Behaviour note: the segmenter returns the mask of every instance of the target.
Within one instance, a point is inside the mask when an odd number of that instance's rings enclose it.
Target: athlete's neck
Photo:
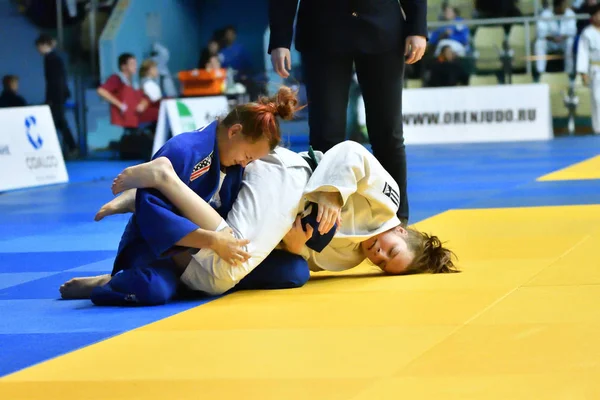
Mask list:
[[[222,151],[221,150],[224,145],[224,142],[227,138],[228,130],[226,126],[224,126],[220,120],[217,120],[216,137],[216,141],[217,151],[219,156],[219,160],[221,160]],[[221,162],[220,167],[221,172],[225,172],[226,168]]]

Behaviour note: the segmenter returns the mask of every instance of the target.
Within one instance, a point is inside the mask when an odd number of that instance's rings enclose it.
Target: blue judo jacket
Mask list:
[[[175,245],[179,240],[200,227],[183,217],[178,210],[156,189],[138,189],[136,196],[136,212],[130,219],[122,236],[113,268],[113,275],[125,269],[160,265],[169,261],[172,254],[189,249]],[[179,178],[189,186],[200,197],[209,202],[219,187],[220,175],[220,162],[217,147],[217,120],[210,124],[195,131],[178,135],[169,140],[152,158],[165,157],[170,160]],[[225,218],[235,200],[240,187],[243,170],[239,165],[227,169],[225,179],[219,192],[221,207],[218,211]]]

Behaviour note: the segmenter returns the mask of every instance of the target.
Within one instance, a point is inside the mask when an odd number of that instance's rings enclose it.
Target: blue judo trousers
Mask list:
[[[94,289],[90,298],[94,304],[108,306],[145,306],[165,304],[182,292],[179,276],[170,257],[175,253],[192,249],[176,246],[179,240],[199,227],[178,214],[178,210],[155,189],[139,189],[136,196],[136,213],[130,219],[121,240],[115,261],[111,281],[105,285]],[[209,202],[218,188],[220,166],[216,146],[216,122],[198,131],[178,135],[168,141],[153,158],[166,157],[170,160],[178,176],[197,194]],[[275,249],[263,262],[234,287],[231,291],[255,289],[279,289],[299,287],[307,283],[310,273],[306,262],[302,257]],[[238,166],[229,168],[219,192],[221,206],[217,211],[225,218],[232,207],[241,187],[243,169]],[[303,218],[304,222],[312,224],[317,233],[316,206],[312,212]],[[317,249],[325,246],[316,234],[310,241]],[[335,231],[335,227],[324,238],[328,242]],[[183,290],[188,296],[190,292]]]

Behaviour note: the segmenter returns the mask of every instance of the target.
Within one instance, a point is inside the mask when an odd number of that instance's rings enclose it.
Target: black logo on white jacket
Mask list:
[[[395,205],[397,207],[399,206],[400,198],[398,191],[397,191],[390,185],[386,182],[384,185],[383,192],[384,195],[390,198],[390,199]]]

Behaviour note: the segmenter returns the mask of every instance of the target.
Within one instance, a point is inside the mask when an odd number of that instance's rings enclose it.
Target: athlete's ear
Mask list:
[[[242,133],[242,125],[238,123],[231,126],[228,130],[228,135],[229,139],[230,139],[237,135]]]
[[[393,228],[394,231],[401,236],[405,237],[408,235],[408,231],[404,228],[402,226],[398,225],[397,227]]]

